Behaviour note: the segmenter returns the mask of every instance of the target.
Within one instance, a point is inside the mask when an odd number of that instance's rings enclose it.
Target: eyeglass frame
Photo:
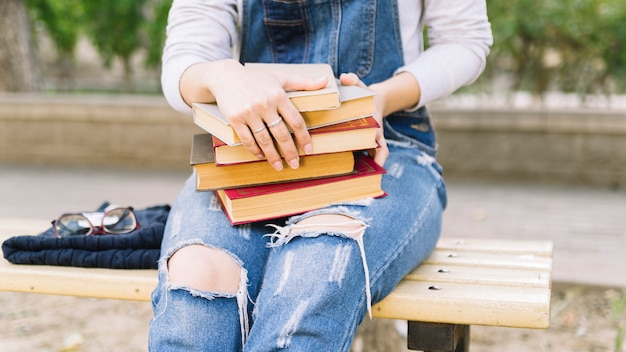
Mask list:
[[[115,235],[120,235],[129,233],[141,228],[141,227],[138,221],[133,207],[116,207],[100,212],[88,212],[68,213],[64,213],[57,218],[56,220],[52,220],[51,222],[53,230],[53,238],[63,238],[72,236],[59,236],[56,224],[60,220],[64,217],[69,216],[82,216],[86,220],[90,227],[90,231],[86,234],[79,236],[85,236],[104,235],[108,234]],[[119,209],[122,209],[129,212],[135,221],[135,226],[133,229],[126,232],[111,232],[106,229],[104,225],[105,214]],[[100,226],[95,226],[92,222],[89,217],[85,215],[89,213],[103,213]]]

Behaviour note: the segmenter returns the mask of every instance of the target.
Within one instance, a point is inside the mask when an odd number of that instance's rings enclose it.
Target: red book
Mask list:
[[[381,188],[382,176],[386,171],[363,153],[355,153],[355,172],[351,174],[326,178],[267,185],[220,190],[215,191],[221,202],[224,210],[233,225],[287,216],[321,208],[338,203],[354,201],[368,198],[385,196],[385,192]]]
[[[376,138],[376,130],[379,126],[375,118],[369,116],[345,122],[309,130],[312,141],[314,155],[350,151],[372,149],[377,147]],[[219,165],[232,164],[255,161],[259,160],[241,145],[229,145],[213,135],[215,163]],[[305,155],[304,151],[300,150],[300,155]]]

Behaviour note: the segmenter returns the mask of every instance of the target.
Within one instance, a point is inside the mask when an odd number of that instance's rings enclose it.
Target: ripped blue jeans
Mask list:
[[[360,322],[366,317],[371,306],[385,297],[402,278],[430,254],[439,238],[442,214],[446,201],[446,193],[440,167],[432,157],[410,142],[388,140],[390,155],[385,165],[387,172],[383,177],[382,187],[389,194],[385,197],[351,204],[341,204],[291,218],[231,227],[213,193],[195,192],[195,174],[189,179],[173,206],[166,227],[159,272],[159,283],[152,295],[154,315],[150,325],[149,346],[150,351],[272,351],[284,349],[298,351],[348,351]],[[177,250],[192,244],[198,244],[226,251],[242,269],[238,293],[206,292],[168,282],[168,260]],[[305,223],[316,214],[343,214],[347,223],[337,225],[335,231],[317,232]],[[354,227],[364,230],[355,236]]]

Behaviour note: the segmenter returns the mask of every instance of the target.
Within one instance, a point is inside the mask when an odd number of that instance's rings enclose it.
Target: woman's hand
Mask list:
[[[369,154],[378,165],[383,166],[389,154],[389,152],[383,131],[383,121],[384,101],[384,96],[377,94],[375,97],[376,114],[374,116],[380,126],[377,131],[376,138],[379,147],[369,151]],[[351,73],[340,74],[340,83],[343,85],[354,85],[366,88],[369,88],[360,80],[356,74]]]
[[[329,78],[325,77],[315,80],[304,77],[290,77],[249,69],[233,59],[215,62],[198,64],[191,67],[202,75],[200,87],[211,93],[200,99],[206,100],[213,98],[222,112],[236,132],[247,150],[261,159],[265,157],[275,170],[283,169],[281,152],[290,167],[295,168],[299,166],[298,146],[307,154],[312,152],[311,139],[302,117],[286,95],[285,90],[313,90],[325,87]],[[187,98],[181,82],[181,92],[189,104],[190,100]],[[193,75],[193,71],[184,74]]]
[[[369,85],[367,88],[376,93],[375,102],[377,113],[375,116],[381,127],[378,132],[377,139],[380,147],[370,153],[378,164],[382,166],[389,155],[389,151],[384,137],[382,119],[387,116],[395,112],[416,107],[421,98],[421,88],[419,83],[413,75],[407,72],[399,72],[387,80]],[[345,85],[357,85],[366,87],[354,72],[340,75],[340,82]]]

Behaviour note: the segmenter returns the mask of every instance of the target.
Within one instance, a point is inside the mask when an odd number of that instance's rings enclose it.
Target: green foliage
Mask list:
[[[113,58],[118,57],[124,62],[129,61],[133,53],[140,48],[140,29],[143,18],[142,9],[147,0],[110,0],[105,3],[86,0],[83,4],[85,15],[85,24],[88,29],[88,35],[103,58],[106,65],[110,66]]]
[[[147,34],[146,47],[147,54],[146,57],[146,66],[151,67],[159,67],[161,64],[162,49],[165,41],[165,30],[167,23],[167,17],[173,0],[155,0],[153,5],[152,10],[147,21],[144,22],[145,26],[145,33]]]
[[[118,59],[122,62],[125,72],[126,90],[133,90],[132,79],[132,57],[140,50],[145,50],[146,54],[145,65],[149,68],[159,67],[161,59],[161,53],[165,38],[165,28],[167,20],[167,16],[172,0],[111,0],[104,2],[89,0],[26,0],[26,4],[34,20],[42,24],[55,45],[60,57],[59,62],[69,59],[73,60],[77,44],[81,36],[86,36],[90,39],[100,55],[106,67],[110,67],[114,60]]]
[[[173,0],[110,0],[104,5],[98,2],[83,0],[87,21],[88,34],[104,59],[106,64],[110,65],[112,59],[118,57],[125,62],[140,48],[145,48],[147,52],[146,65],[150,67],[156,67],[161,61],[161,51],[165,38],[165,30],[168,12]]]
[[[615,322],[617,332],[615,340],[615,347],[614,351],[619,352],[623,351],[623,347],[625,335],[626,327],[626,289],[624,289],[619,297],[613,297],[611,304],[612,317],[614,324]]]
[[[66,56],[73,56],[81,32],[82,14],[82,5],[81,0],[26,0],[26,5],[31,11],[38,22],[42,23],[49,34],[60,54]]]
[[[504,76],[511,78],[510,90],[527,90],[538,96],[550,90],[579,93],[581,97],[591,93],[626,93],[626,0],[487,0],[489,16],[494,34],[494,43],[485,73],[478,82],[490,82]],[[159,67],[164,39],[167,14],[173,0],[111,0],[104,2],[89,0],[25,0],[30,11],[49,33],[61,56],[73,57],[78,40],[83,34],[91,39],[106,65],[117,59],[123,61],[129,81],[131,74],[131,57],[140,50],[145,50],[145,67],[152,68]]]
[[[622,0],[512,0],[508,1],[488,0],[488,11],[494,35],[494,43],[488,64],[488,69],[483,80],[494,79],[497,75],[506,74],[510,75],[513,81],[511,90],[527,90],[539,95],[551,89],[569,92],[576,92],[583,96],[590,93],[608,93],[623,92],[626,88],[626,2]]]

